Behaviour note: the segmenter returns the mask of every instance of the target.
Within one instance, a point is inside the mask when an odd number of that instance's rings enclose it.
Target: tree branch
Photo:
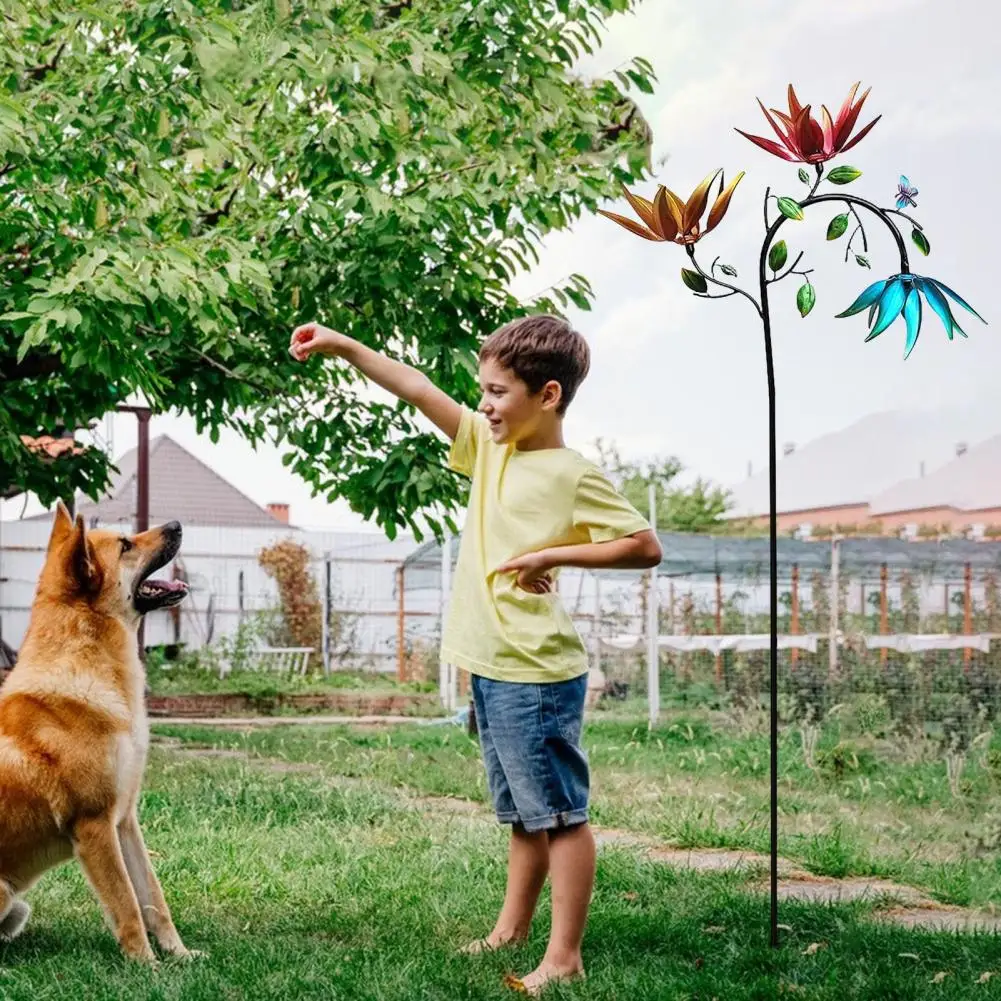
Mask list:
[[[402,15],[403,11],[408,10],[412,8],[412,0],[396,0],[398,1],[382,7],[382,12],[386,17],[393,20],[397,19]]]
[[[487,166],[489,165],[489,161],[485,160],[477,160],[459,167],[447,169],[428,176],[411,188],[406,189],[400,193],[403,196],[411,195],[419,191],[433,181],[439,179]]]
[[[209,355],[197,348],[190,346],[189,350],[200,357],[204,361],[232,379],[270,396],[275,392],[275,386],[267,386],[257,381],[240,375]]]
[[[206,227],[210,228],[216,226],[222,218],[229,215],[236,196],[240,189],[240,185],[235,186],[226,199],[221,208],[201,215],[200,219]]]
[[[52,374],[60,370],[63,365],[61,357],[57,355],[29,355],[20,362],[9,359],[0,359],[0,374],[4,381],[15,381]]]
[[[51,61],[45,64],[29,68],[27,72],[29,77],[36,81],[40,81],[57,68],[58,63],[67,45],[67,41],[64,40],[60,45],[57,50]]]

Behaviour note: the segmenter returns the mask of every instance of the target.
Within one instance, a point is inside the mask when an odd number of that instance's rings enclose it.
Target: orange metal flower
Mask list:
[[[643,224],[616,213],[600,210],[600,214],[614,221],[636,235],[651,241],[672,242],[683,245],[694,244],[718,225],[725,215],[735,189],[744,175],[743,170],[724,188],[723,170],[717,169],[708,175],[696,188],[686,202],[664,186],[660,184],[652,202],[624,189],[625,196]],[[705,229],[701,228],[701,220],[708,203],[710,189],[718,176],[720,180],[720,189],[707,218]]]
[[[856,102],[855,95],[860,85],[857,81],[851,89],[834,121],[825,105],[821,107],[821,123],[811,116],[811,105],[801,106],[791,83],[788,88],[789,114],[785,114],[773,108],[770,114],[759,99],[758,103],[769,123],[781,141],[781,145],[772,140],[736,130],[758,146],[775,155],[791,162],[822,163],[853,147],[871,130],[881,116],[879,116],[862,129],[854,138],[850,138],[869,90]]]

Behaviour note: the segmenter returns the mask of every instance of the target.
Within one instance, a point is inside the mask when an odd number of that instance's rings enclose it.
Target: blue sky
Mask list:
[[[932,241],[929,259],[912,253],[913,270],[945,280],[992,321],[997,223],[994,170],[1001,151],[1001,122],[991,98],[1001,93],[1001,71],[995,53],[1001,14],[996,6],[964,0],[947,7],[924,0],[844,0],[826,5],[794,0],[701,1],[646,0],[635,13],[610,20],[605,47],[580,68],[587,74],[602,74],[638,54],[653,62],[659,81],[655,95],[640,98],[655,135],[655,159],[666,157],[655,178],[684,196],[710,169],[747,170],[724,224],[699,247],[704,264],[718,254],[738,269],[742,283],[753,274],[762,235],[761,200],[766,184],[778,193],[802,194],[795,167],[768,155],[732,130],[771,134],[754,98],[782,109],[788,82],[794,82],[802,102],[837,109],[854,80],[873,88],[859,122],[884,115],[870,135],[844,159],[865,172],[851,190],[889,205],[900,172],[920,189],[917,214]],[[763,351],[757,317],[742,298],[707,303],[690,296],[678,278],[684,255],[680,248],[642,242],[598,217],[548,238],[539,268],[517,280],[514,291],[527,297],[574,271],[589,276],[598,298],[593,312],[572,317],[593,346],[592,370],[567,419],[567,443],[584,450],[598,436],[617,442],[625,456],[676,454],[695,472],[731,486],[765,463],[767,426]],[[844,263],[842,242],[827,244],[823,237],[833,209],[784,227],[791,249],[807,249],[804,265],[813,267],[818,305],[805,321],[795,311],[795,283],[773,286],[779,440],[803,443],[881,409],[941,409],[943,421],[960,404],[966,409],[956,435],[1001,432],[1001,395],[994,386],[1001,356],[996,327],[965,322],[971,339],[949,343],[934,316],[926,319],[920,342],[905,365],[902,322],[866,346],[864,317],[833,319],[870,280],[898,271],[891,240],[870,225],[872,272]],[[153,434],[167,432],[257,501],[289,501],[295,523],[317,527],[358,526],[361,521],[344,507],[310,499],[308,489],[282,467],[277,453],[256,454],[233,434],[214,445],[183,418],[162,417],[153,421]],[[116,453],[135,444],[134,422],[122,417],[115,422]],[[3,517],[17,517],[22,503],[5,503]]]

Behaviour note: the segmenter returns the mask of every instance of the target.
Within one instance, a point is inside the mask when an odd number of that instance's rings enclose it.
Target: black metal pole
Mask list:
[[[138,439],[137,489],[136,535],[147,531],[149,527],[149,426],[150,412],[148,408],[136,408],[139,434]],[[138,633],[138,649],[140,658],[145,664],[145,618],[140,621]]]
[[[119,406],[118,411],[132,413],[137,417],[138,425],[135,528],[136,535],[148,531],[149,525],[149,426],[151,411],[149,407],[139,406]],[[145,663],[145,622],[141,618],[138,630],[137,640],[140,659]]]
[[[776,425],[775,378],[765,273],[765,257],[763,252],[761,263],[761,300],[767,375],[769,438],[769,549],[770,580],[769,585],[770,615],[770,870],[770,941],[773,948],[779,947],[778,910],[778,720],[778,628],[777,514]]]

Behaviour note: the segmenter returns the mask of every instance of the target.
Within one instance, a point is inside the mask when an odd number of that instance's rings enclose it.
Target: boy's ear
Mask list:
[[[549,380],[543,387],[541,393],[541,400],[543,409],[557,409],[562,401],[563,393],[561,384],[555,380]]]

